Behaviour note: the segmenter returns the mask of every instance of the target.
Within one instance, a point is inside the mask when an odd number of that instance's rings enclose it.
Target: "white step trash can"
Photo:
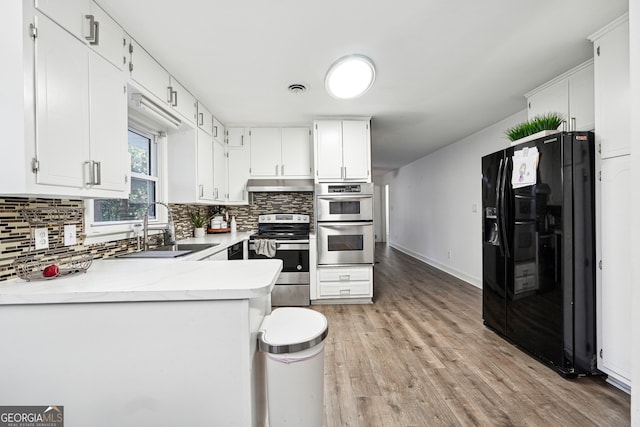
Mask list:
[[[267,396],[270,427],[294,426],[323,427],[324,399],[324,340],[328,334],[328,322],[323,314],[310,309],[294,307],[284,307],[276,309],[264,319],[259,332],[259,348],[266,353]]]

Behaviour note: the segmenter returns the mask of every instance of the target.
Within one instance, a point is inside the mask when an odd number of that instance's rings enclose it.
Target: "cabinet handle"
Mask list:
[[[284,165],[281,165],[281,175],[284,176]]]
[[[93,184],[96,185],[101,185],[101,162],[93,162],[94,176],[94,180]]]
[[[213,126],[214,132],[213,131],[214,135],[212,135],[216,138],[218,137],[217,130],[218,129],[217,126]]]
[[[178,95],[177,91],[173,91],[172,94],[173,102],[172,106],[177,107],[178,105]]]
[[[241,146],[244,146],[244,135],[241,135]]]
[[[95,36],[93,40],[88,44],[93,45],[99,45],[99,32],[100,34],[99,27],[99,21],[95,21],[95,25],[94,23],[95,29]]]
[[[199,185],[199,197],[202,198],[204,196],[203,185]]]
[[[576,119],[577,118],[573,117],[571,119],[571,129],[569,130],[573,131],[576,131]]]
[[[88,40],[90,45],[97,45],[98,43],[98,38],[99,24],[95,19],[94,15],[85,15],[85,18],[89,20],[89,36],[85,36],[85,39]]]
[[[89,186],[93,185],[95,179],[94,175],[95,171],[93,165],[93,161],[85,161],[85,171],[87,170],[86,168],[88,165],[88,178],[89,179],[85,180],[85,184]]]
[[[278,173],[279,165],[275,165],[275,175],[278,176]]]
[[[199,126],[203,126],[203,113],[198,113],[199,117]]]
[[[171,86],[168,86],[167,89],[168,90],[167,95],[167,103],[172,104],[173,102],[173,90]]]
[[[349,281],[350,279],[350,275],[339,275],[339,280],[342,281]]]

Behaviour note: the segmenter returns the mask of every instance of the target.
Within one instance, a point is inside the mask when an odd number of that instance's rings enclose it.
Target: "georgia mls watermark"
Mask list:
[[[64,406],[0,406],[0,427],[64,427]]]

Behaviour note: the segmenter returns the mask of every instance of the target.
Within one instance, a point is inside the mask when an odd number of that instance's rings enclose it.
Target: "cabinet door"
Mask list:
[[[212,135],[214,139],[222,144],[226,144],[225,137],[225,128],[224,126],[217,118],[213,117],[212,131]]]
[[[151,55],[146,52],[135,40],[131,39],[130,43],[131,49],[131,78],[141,85],[160,100],[165,105],[169,102],[170,94],[168,90],[170,79],[169,75]]]
[[[248,194],[246,190],[246,185],[250,175],[250,152],[248,147],[235,149],[229,148],[227,152],[228,189],[228,203],[239,204],[246,204],[248,201]]]
[[[630,384],[632,359],[632,342],[629,338],[629,328],[632,324],[632,311],[630,295],[633,291],[631,276],[631,242],[629,232],[632,220],[631,201],[632,187],[630,163],[630,155],[602,160],[601,199],[600,203],[601,213],[600,221],[601,255],[602,265],[600,289],[600,305],[601,311],[598,320],[601,324],[598,340],[602,352],[598,367],[620,379]]]
[[[197,102],[194,96],[189,92],[176,80],[170,75],[170,83],[166,90],[171,92],[169,102],[173,109],[177,112],[188,122],[195,125],[196,117],[196,106]]]
[[[90,8],[90,0],[67,0],[63,1],[57,0],[35,0],[35,7],[79,39],[84,40],[85,34],[85,28],[88,28],[87,21],[85,15],[89,14]]]
[[[370,134],[368,121],[343,121],[342,125],[343,141],[343,155],[344,179],[349,180],[359,180],[370,181]]]
[[[89,76],[88,51],[85,45],[49,19],[41,15],[36,15],[36,24],[38,28],[38,36],[35,41],[36,85],[36,149],[39,166],[36,179],[38,184],[49,184],[73,187],[83,187],[85,183],[85,162],[90,161],[89,144],[89,108],[88,104]]]
[[[342,154],[342,122],[338,120],[323,121],[315,122],[315,141],[314,145],[316,168],[316,179],[319,181],[340,181],[342,178],[342,169],[343,163]]]
[[[561,114],[567,122],[569,121],[568,112],[568,106],[569,102],[568,97],[568,80],[562,80],[536,93],[528,98],[528,119],[530,120],[537,116],[554,112]]]
[[[123,29],[95,3],[91,2],[91,13],[96,23],[96,34],[93,40],[89,41],[89,45],[97,52],[115,66],[122,70],[125,64],[126,58],[123,54],[123,49],[126,41]]]
[[[595,79],[595,98],[596,134],[600,139],[602,159],[630,153],[630,112],[629,93],[630,88],[629,77],[629,35],[628,22],[626,21],[604,35],[594,43]]]
[[[312,177],[312,149],[309,128],[282,128],[281,143],[282,175],[286,177]]]
[[[226,132],[227,134],[227,145],[230,147],[240,147],[249,146],[248,141],[248,130],[244,128],[231,127],[233,128],[227,128]],[[214,125],[214,134],[215,132],[215,123]]]
[[[593,130],[595,126],[594,101],[594,66],[590,65],[578,71],[569,78],[569,118],[568,122],[573,127],[572,120],[575,120],[575,130],[582,131],[586,131]]]
[[[213,141],[214,178],[214,200],[217,202],[225,202],[227,198],[227,169],[224,145],[216,141]]]
[[[273,177],[281,175],[281,133],[279,128],[252,128],[250,131],[251,143],[250,141],[251,161],[251,176],[258,177]]]
[[[204,105],[197,101],[197,125],[208,134],[214,136],[212,135],[213,121],[212,115],[209,111]]]
[[[90,94],[90,150],[91,160],[100,163],[100,184],[95,188],[129,193],[128,169],[127,115],[125,85],[122,72],[94,52],[90,52],[89,62]]]
[[[202,201],[214,201],[214,190],[213,183],[214,179],[213,172],[213,142],[211,137],[202,130],[198,128],[197,133],[197,155],[198,199]]]

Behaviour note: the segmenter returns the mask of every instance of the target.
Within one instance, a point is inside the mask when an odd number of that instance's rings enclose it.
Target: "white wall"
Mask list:
[[[640,116],[640,0],[629,0],[630,57],[631,117],[636,118]],[[632,320],[631,333],[633,342],[632,351],[632,381],[633,387],[632,392],[631,425],[640,427],[640,395],[637,391],[640,383],[640,332],[640,310],[636,309],[632,311]],[[640,131],[637,120],[631,119],[631,165],[632,181],[636,184],[631,186],[636,192],[636,197],[631,197],[631,207],[633,212],[640,210],[640,201],[638,195],[638,183],[640,183]],[[632,268],[632,280],[634,292],[632,296],[632,307],[640,307],[640,266],[635,262]],[[632,221],[631,238],[632,243],[640,241],[640,224],[636,221]],[[640,245],[634,244],[632,248],[631,260],[640,260]]]
[[[389,241],[390,245],[481,288],[482,269],[481,248],[481,157],[510,145],[503,131],[527,119],[527,112],[524,110],[474,134],[384,176],[383,181],[390,185],[390,210]]]

